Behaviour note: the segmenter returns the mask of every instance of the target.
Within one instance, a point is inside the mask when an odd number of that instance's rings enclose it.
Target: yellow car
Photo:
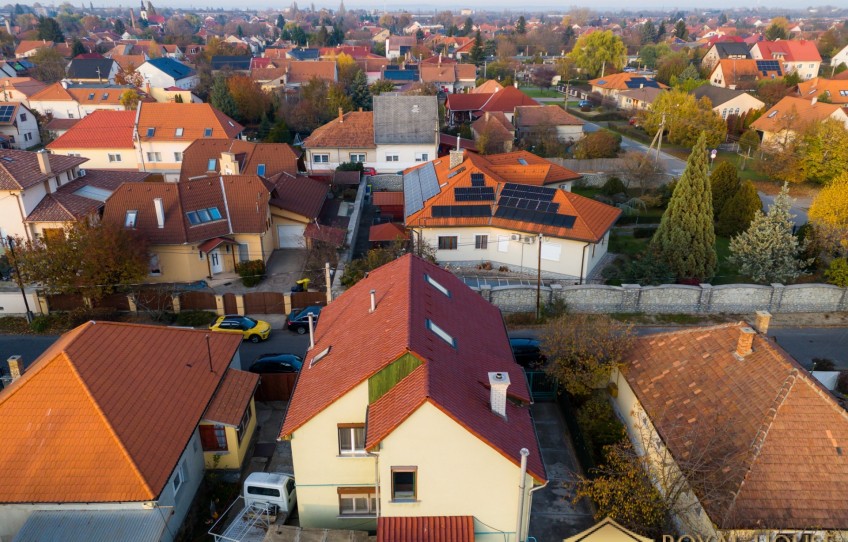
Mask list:
[[[257,343],[268,338],[271,330],[271,326],[268,322],[251,318],[246,316],[236,315],[225,315],[218,318],[209,328],[210,330],[242,334],[243,339],[247,339],[254,343]]]

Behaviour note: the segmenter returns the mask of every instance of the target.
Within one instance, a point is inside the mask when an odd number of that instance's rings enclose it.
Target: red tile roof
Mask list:
[[[298,155],[290,145],[282,143],[254,143],[243,140],[202,138],[196,140],[184,150],[179,180],[183,181],[207,175],[209,162],[212,158],[216,159],[216,172],[221,173],[220,163],[221,153],[230,152],[235,154],[240,166],[240,173],[252,175],[258,174],[258,165],[265,164],[265,170],[264,177],[269,178],[282,172],[296,175],[298,171]]]
[[[574,125],[581,126],[586,123],[582,120],[568,113],[561,107],[557,105],[543,105],[541,106],[519,106],[515,108],[515,112],[516,122],[518,126],[531,127],[542,125],[553,126],[559,126]]]
[[[132,111],[97,110],[82,118],[66,132],[48,145],[47,148],[53,150],[82,149],[114,149],[119,150],[134,149],[133,130],[136,112]]]
[[[385,438],[426,400],[516,465],[520,463],[519,450],[523,447],[530,449],[528,472],[539,481],[545,480],[546,476],[529,410],[530,394],[521,368],[514,362],[500,312],[452,274],[416,256],[406,255],[373,271],[325,308],[316,332],[316,344],[308,355],[286,415],[280,437],[289,436],[335,401],[403,355],[412,354],[423,364],[368,408],[366,447],[372,448]],[[497,371],[512,374],[506,420],[493,413],[489,404],[488,373]],[[456,347],[452,347],[427,327],[428,319],[455,338]],[[425,274],[450,291],[449,298],[426,281]],[[376,289],[377,309],[369,313],[371,289]],[[312,366],[314,355],[330,347],[329,353]]]
[[[42,173],[39,166],[36,152],[8,149],[0,149],[0,190],[14,190],[25,189],[42,182],[61,173],[72,169],[88,161],[87,158],[49,154],[49,161],[53,172],[49,175]]]
[[[392,222],[375,225],[370,227],[369,232],[369,242],[392,242],[400,240],[409,240],[409,234],[403,226]]]
[[[60,337],[14,384],[0,392],[0,416],[3,420],[4,438],[0,453],[0,503],[77,503],[150,501],[159,498],[239,346],[242,338],[226,334],[164,327],[90,321]],[[212,359],[207,355],[207,337]]]
[[[446,99],[446,109],[453,111],[479,111],[491,96],[491,94],[477,93],[461,94],[449,94]]]
[[[269,180],[275,190],[270,203],[275,206],[303,216],[310,220],[317,218],[326,200],[329,189],[328,183],[304,176],[295,177],[282,173]]]
[[[508,86],[501,90],[494,93],[480,110],[485,111],[501,111],[505,113],[512,113],[517,106],[525,106],[538,105],[540,104],[513,86]]]
[[[722,483],[728,493],[728,499],[702,498],[701,503],[711,520],[723,529],[803,529],[844,530],[848,524],[848,502],[844,497],[844,484],[848,477],[848,455],[844,452],[848,438],[848,415],[832,396],[777,344],[755,333],[752,352],[741,359],[734,354],[744,322],[639,337],[622,372],[672,455],[680,460],[698,448],[699,473],[726,470]]]
[[[395,192],[385,191],[377,191],[373,193],[372,200],[372,204],[376,206],[395,205],[404,205],[404,195],[402,191]]]
[[[373,121],[373,111],[345,113],[342,117],[338,117],[318,128],[304,141],[304,148],[309,149],[334,148],[376,148]]]
[[[781,40],[777,41],[760,41],[756,43],[754,47],[757,47],[763,59],[778,59],[793,62],[805,62],[809,61],[813,62],[822,60],[814,41],[802,40]]]
[[[474,518],[470,516],[430,516],[408,517],[384,517],[378,518],[377,533],[377,542],[473,542],[475,538],[474,531]]]
[[[497,80],[489,79],[479,86],[473,89],[471,89],[471,93],[480,94],[491,94],[500,90],[504,88]]]
[[[347,229],[334,227],[326,225],[320,225],[313,221],[308,224],[304,230],[304,237],[312,240],[324,242],[336,247],[340,247],[344,245],[347,234]]]
[[[229,368],[226,372],[223,379],[206,411],[203,415],[203,419],[234,427],[238,427],[251,400],[259,384],[259,374]]]
[[[202,138],[234,138],[243,131],[243,126],[216,109],[207,103],[172,103],[142,103],[140,110],[138,126],[140,140],[144,142],[149,141],[192,141]],[[183,135],[178,138],[175,134],[177,128],[183,128]],[[153,136],[147,136],[149,128],[155,128]],[[207,129],[212,129],[211,136],[205,135]]]
[[[44,84],[44,83],[30,77],[14,77],[10,78],[4,78],[0,81],[0,85],[13,89],[29,97],[41,91],[48,86]]]

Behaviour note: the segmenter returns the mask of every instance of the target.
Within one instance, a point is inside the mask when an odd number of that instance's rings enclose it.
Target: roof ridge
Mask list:
[[[108,417],[93,396],[90,389],[85,382],[79,373],[75,365],[68,354],[66,349],[62,349],[59,353],[63,356],[66,362],[84,390],[92,405],[103,421],[105,425],[121,452],[126,458],[132,470],[138,478],[142,486],[147,492],[151,499],[157,498],[155,494],[122,441],[115,430]],[[73,339],[80,337],[86,331],[84,330]],[[95,325],[93,321],[89,321],[89,328]]]

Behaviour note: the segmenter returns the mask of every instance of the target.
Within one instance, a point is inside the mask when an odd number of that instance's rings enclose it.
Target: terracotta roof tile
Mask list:
[[[778,59],[793,62],[813,62],[822,60],[816,45],[815,41],[803,40],[781,40],[777,41],[759,41],[754,45],[759,49],[762,59]]]
[[[236,427],[238,426],[259,384],[259,375],[244,371],[228,368],[223,379],[206,411],[202,419]]]
[[[369,233],[369,242],[393,242],[399,240],[409,240],[409,234],[402,225],[391,222],[370,226]]]
[[[476,93],[463,94],[448,94],[446,101],[446,109],[453,111],[480,111],[492,94]]]
[[[501,85],[497,80],[489,79],[479,86],[473,89],[471,89],[471,93],[478,94],[491,94],[498,91],[503,89],[503,85]]]
[[[66,132],[49,144],[47,148],[53,150],[82,149],[114,149],[119,150],[134,149],[133,132],[135,117],[135,111],[123,111],[97,110],[82,118]]]
[[[44,84],[44,83],[30,77],[15,77],[11,78],[4,78],[0,81],[0,85],[3,87],[11,88],[29,97],[41,91],[48,86]]]
[[[34,50],[42,48],[54,48],[56,44],[45,40],[21,40],[15,50],[15,55],[21,55]]]
[[[740,359],[733,354],[744,322],[640,337],[628,357],[623,374],[673,456],[679,459],[709,440],[701,469],[730,467],[725,484],[733,499],[701,500],[710,519],[724,529],[845,529],[848,524],[848,504],[843,497],[842,488],[848,477],[848,455],[842,452],[848,440],[848,415],[819,383],[773,342],[758,333],[753,337],[753,352]]]
[[[315,78],[325,81],[332,82],[336,81],[337,77],[337,69],[335,61],[320,61],[288,61],[287,66],[288,71],[287,80],[288,84],[306,83]]]
[[[202,138],[234,138],[243,131],[243,126],[206,103],[143,103],[140,110],[139,121],[139,137],[142,142],[151,141],[192,141]],[[178,127],[183,129],[182,136],[178,137],[175,134]],[[154,129],[153,136],[148,135],[150,129]],[[211,129],[211,135],[207,135],[207,129]]]
[[[763,80],[770,80],[776,77],[782,76],[782,71],[769,71],[763,74],[757,64],[757,60],[753,59],[720,59],[710,74],[710,79],[713,79],[712,74],[720,69],[725,81],[724,86],[734,86],[738,88],[755,88],[758,81]]]
[[[372,196],[372,204],[376,206],[393,205],[404,205],[404,195],[402,191],[395,192],[387,191],[375,191]]]
[[[62,172],[70,170],[88,161],[86,158],[49,154],[49,160],[53,173],[46,175],[40,171],[36,152],[8,149],[0,149],[0,190],[16,190],[28,188]]]
[[[313,355],[331,346],[329,354],[313,365],[307,359],[288,409],[280,436],[289,436],[332,403],[403,355],[415,355],[423,364],[368,409],[368,446],[373,446],[392,432],[416,407],[427,401],[516,465],[520,463],[519,451],[523,446],[531,449],[527,471],[540,482],[546,477],[528,407],[530,396],[522,369],[513,361],[500,312],[452,274],[414,255],[406,255],[375,270],[327,306],[322,313]],[[487,373],[501,370],[515,376],[507,392],[516,401],[508,401],[507,420],[498,416],[490,410]],[[428,318],[456,339],[455,349],[426,327]],[[448,298],[426,281],[425,273],[451,292]],[[376,290],[377,310],[369,312],[371,288]]]
[[[377,535],[377,542],[471,542],[475,541],[474,526],[474,518],[470,516],[421,516],[417,517],[382,517],[378,518]]]
[[[214,158],[216,167],[215,171],[220,173],[220,160],[222,152],[231,152],[235,154],[240,166],[240,172],[244,174],[258,174],[258,165],[265,164],[265,170],[264,177],[268,178],[283,172],[296,175],[298,171],[298,156],[290,145],[281,143],[254,143],[242,140],[201,138],[196,140],[184,150],[179,180],[184,181],[194,178],[204,176],[208,173],[208,167],[210,159]]]
[[[644,79],[645,77],[639,74],[627,72],[622,72],[620,73],[605,75],[604,77],[595,79],[588,81],[588,85],[614,90],[627,90],[632,87],[627,86],[631,79]],[[657,82],[658,87],[661,89],[668,89],[669,87],[661,83]]]
[[[308,223],[304,231],[303,237],[310,239],[324,242],[336,247],[340,247],[344,245],[347,234],[347,230],[342,228],[334,227],[326,225],[320,225],[315,221]]]
[[[0,415],[4,421],[4,444],[0,449],[0,503],[58,503],[130,502],[155,500],[160,496],[242,340],[229,334],[171,328],[90,321],[60,337],[14,384],[0,392]],[[212,355],[212,371],[207,358],[207,335]]]
[[[82,119],[56,119],[54,118],[47,123],[45,127],[48,131],[62,132],[66,131],[70,129],[78,123]]]
[[[481,109],[483,111],[501,111],[505,113],[513,113],[515,108],[519,106],[540,105],[536,101],[525,94],[518,89],[512,86],[508,86],[501,90],[494,93],[487,101]]]
[[[329,189],[329,184],[309,177],[295,177],[285,174],[280,174],[270,180],[275,189],[274,196],[271,202],[274,206],[287,210],[313,220],[317,218],[326,200]]]
[[[782,99],[770,109],[751,124],[754,129],[760,131],[777,133],[785,129],[796,131],[809,124],[821,122],[830,117],[837,118],[845,123],[848,129],[848,118],[845,111],[840,105],[820,102],[815,103],[810,99],[787,96]]]
[[[343,118],[337,118],[318,128],[304,141],[304,148],[310,149],[333,148],[376,148],[373,123],[373,111],[344,113]]]
[[[524,126],[529,127],[543,125],[553,126],[576,125],[583,126],[585,122],[568,113],[557,105],[546,105],[542,106],[519,106],[515,108],[515,115],[518,126]]]
[[[799,82],[798,87],[798,93],[800,98],[810,99],[819,96],[824,93],[828,95],[831,103],[838,104],[845,106],[848,105],[848,81],[836,79],[828,79],[816,77],[807,81]]]

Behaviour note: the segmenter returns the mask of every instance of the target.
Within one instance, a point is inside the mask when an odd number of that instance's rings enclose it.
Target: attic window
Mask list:
[[[207,171],[215,171],[216,169],[216,159],[211,157],[208,161],[207,167]]]
[[[104,100],[108,99],[109,95],[109,93],[104,93],[102,97],[103,101]]]
[[[151,128],[147,128],[147,137],[153,137],[155,133],[155,127],[149,127]]]
[[[440,338],[453,347],[456,348],[456,342],[454,338],[443,329],[441,328],[430,319],[426,319],[426,325],[428,329],[429,329]]]
[[[213,132],[213,129],[211,128],[206,128],[204,131],[204,137],[211,137]]]
[[[127,210],[125,218],[125,228],[135,228],[136,224],[137,214],[137,210]]]
[[[431,275],[425,274],[425,280],[431,285],[438,290],[447,297],[451,297],[451,294],[449,290],[430,276]]]
[[[181,127],[175,129],[175,137],[182,137],[183,135],[184,129]]]
[[[331,347],[332,346],[328,346],[328,347],[317,354],[313,357],[310,363],[309,367],[311,368],[329,354]]]
[[[523,158],[518,158],[518,163],[523,166],[527,166],[528,164],[528,162]]]
[[[90,100],[93,100],[95,97],[95,93],[91,93],[88,95],[88,99]]]
[[[257,167],[257,175],[262,176],[264,176],[266,171],[266,165],[264,164],[259,164]]]
[[[211,207],[188,212],[187,211],[186,215],[191,225],[198,225],[213,221],[222,219],[222,215],[217,207]]]
[[[772,118],[776,116],[778,112],[778,110],[776,110],[772,112],[766,117],[768,118]]]

